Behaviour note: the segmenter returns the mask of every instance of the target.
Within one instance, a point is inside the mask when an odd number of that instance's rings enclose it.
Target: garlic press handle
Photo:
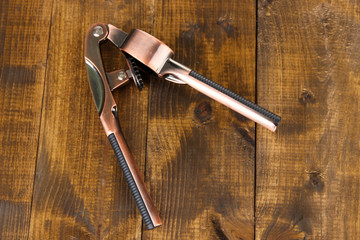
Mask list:
[[[129,34],[126,42],[122,45],[122,50],[130,55],[149,68],[160,76],[167,80],[177,83],[185,83],[211,98],[219,102],[272,131],[276,130],[281,118],[274,114],[257,105],[216,83],[196,72],[173,60],[174,52],[165,44],[151,35],[141,30],[136,29]]]
[[[162,73],[165,78],[169,75],[176,79],[185,83],[207,96],[217,101],[239,113],[263,126],[268,129],[274,132],[276,130],[281,118],[275,114],[246,99],[200,74],[169,58],[168,60],[162,69]]]
[[[118,117],[117,106],[112,94],[111,90],[118,86],[125,84],[128,78],[118,82],[112,82],[112,76],[116,73],[121,73],[117,71],[110,73],[106,73],[102,62],[99,44],[109,39],[114,45],[120,48],[122,43],[126,40],[127,34],[116,28],[111,25],[99,24],[94,24],[89,30],[85,39],[85,59],[90,87],[93,94],[95,104],[99,114],[102,125],[123,171],[126,180],[147,228],[151,229],[162,224],[156,209],[139,171],[136,163],[129,149],[121,132]]]

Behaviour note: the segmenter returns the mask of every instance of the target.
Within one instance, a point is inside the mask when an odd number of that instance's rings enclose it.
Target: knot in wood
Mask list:
[[[301,103],[305,104],[309,103],[313,103],[315,102],[315,98],[313,93],[309,90],[307,89],[303,89],[303,91],[302,91],[300,99]]]
[[[212,116],[212,110],[211,105],[207,102],[202,102],[195,108],[194,113],[197,119],[202,123],[208,121]]]
[[[309,184],[310,186],[314,191],[321,192],[324,190],[324,183],[321,176],[319,172],[311,172],[309,176]]]

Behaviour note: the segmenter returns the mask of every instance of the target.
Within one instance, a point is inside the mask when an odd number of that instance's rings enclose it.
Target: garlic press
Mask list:
[[[113,90],[126,84],[132,79],[140,91],[144,86],[140,71],[156,73],[158,77],[179,84],[186,84],[248,118],[270,130],[275,131],[280,121],[280,117],[242,97],[185,66],[179,63],[173,59],[174,53],[169,47],[151,35],[141,30],[137,29],[128,34],[121,30],[110,24],[96,23],[88,31],[86,35],[84,53],[89,82],[96,107],[106,134],[116,155],[145,224],[148,229],[152,229],[162,224],[161,220],[143,180],[136,163],[131,153],[121,132],[118,117],[118,111],[117,106],[112,94]],[[105,72],[101,56],[100,45],[106,41],[110,41],[113,44],[123,53],[127,63],[127,70],[119,70],[111,72]]]

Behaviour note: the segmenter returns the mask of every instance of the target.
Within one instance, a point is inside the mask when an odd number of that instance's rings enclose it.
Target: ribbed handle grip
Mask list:
[[[226,88],[216,83],[202,75],[192,70],[189,74],[191,76],[197,79],[215,89],[230,97],[246,106],[263,115],[271,120],[277,125],[278,125],[281,119],[282,118],[278,116],[273,113],[246,99],[240,96]]]
[[[146,226],[149,230],[154,228],[154,225],[152,221],[149,213],[145,205],[144,200],[141,195],[136,183],[134,179],[134,177],[121,150],[118,142],[116,138],[115,134],[110,134],[108,137],[113,149],[122,169],[127,182],[138,207],[139,210],[143,218],[144,222]]]

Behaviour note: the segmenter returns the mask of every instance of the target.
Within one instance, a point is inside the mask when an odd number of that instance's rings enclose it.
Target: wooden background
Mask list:
[[[360,3],[356,0],[325,1],[321,0],[259,0],[197,1],[111,0],[101,1],[63,0],[59,1],[33,0],[1,0],[0,6],[0,239],[265,239],[360,239]],[[177,60],[245,97],[282,116],[281,125],[275,134],[259,126],[190,88],[145,75],[145,89],[139,92],[133,83],[115,92],[122,129],[164,223],[161,227],[151,231],[146,230],[100,122],[88,84],[83,57],[84,35],[94,22],[110,23],[126,31],[139,28],[151,33],[174,49]],[[120,54],[109,46],[103,46],[108,71],[121,67]]]

